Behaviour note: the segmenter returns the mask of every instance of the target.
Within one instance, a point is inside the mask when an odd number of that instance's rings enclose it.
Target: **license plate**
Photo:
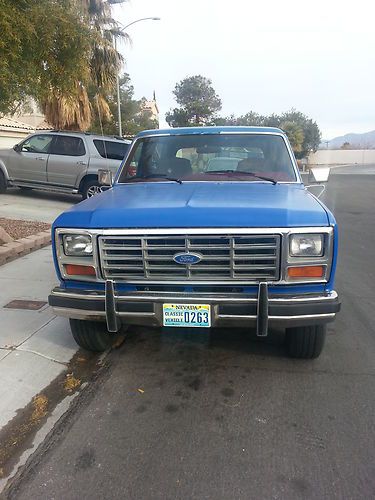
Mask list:
[[[211,326],[211,316],[210,305],[206,304],[172,304],[168,303],[163,305],[163,325],[170,327],[205,327],[207,328]]]

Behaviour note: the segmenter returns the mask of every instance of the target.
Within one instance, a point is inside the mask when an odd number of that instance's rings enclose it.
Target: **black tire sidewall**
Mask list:
[[[87,192],[91,186],[97,186],[99,187],[100,185],[98,181],[93,179],[85,182],[83,187],[82,194],[83,199],[88,199]]]
[[[7,188],[7,184],[6,179],[4,174],[0,169],[0,194],[4,194],[5,193]]]
[[[290,328],[286,330],[286,348],[290,357],[302,359],[316,359],[321,353],[324,346],[326,335],[326,325],[312,325],[310,326]]]
[[[118,337],[118,334],[109,333],[106,328],[106,324],[103,322],[89,321],[74,319],[70,319],[70,324],[72,335],[78,345],[85,350],[96,352],[102,352],[110,348]]]

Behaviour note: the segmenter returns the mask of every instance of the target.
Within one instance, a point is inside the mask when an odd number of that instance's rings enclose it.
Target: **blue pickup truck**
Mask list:
[[[338,241],[336,222],[331,212],[303,185],[288,138],[277,128],[235,127],[196,127],[146,131],[137,135],[114,180],[106,170],[101,172],[102,183],[108,184],[108,190],[73,207],[59,216],[53,225],[53,250],[56,269],[60,284],[52,290],[48,300],[56,314],[69,317],[73,337],[82,348],[95,351],[106,350],[128,325],[184,328],[239,327],[256,330],[258,336],[267,336],[270,327],[285,328],[285,341],[288,355],[299,358],[315,358],[322,352],[326,334],[326,324],[334,319],[341,306],[334,285]]]

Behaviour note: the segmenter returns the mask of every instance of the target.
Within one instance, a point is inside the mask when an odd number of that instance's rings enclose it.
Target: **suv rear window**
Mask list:
[[[129,148],[129,144],[120,142],[109,141],[101,140],[93,140],[94,144],[96,148],[100,155],[104,158],[116,160],[123,160]]]
[[[76,156],[82,156],[86,153],[84,144],[82,139],[78,137],[62,135],[60,136],[56,136],[51,149],[51,154],[59,155]]]

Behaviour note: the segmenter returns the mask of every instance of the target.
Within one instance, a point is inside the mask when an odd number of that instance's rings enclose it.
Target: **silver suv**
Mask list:
[[[131,141],[116,137],[110,137],[78,132],[53,131],[32,134],[23,141],[12,148],[0,150],[0,193],[4,193],[8,186],[15,186],[25,189],[39,189],[76,194],[80,193],[84,199],[99,193],[102,189],[98,182],[98,169],[109,169],[115,174],[127,152]]]

